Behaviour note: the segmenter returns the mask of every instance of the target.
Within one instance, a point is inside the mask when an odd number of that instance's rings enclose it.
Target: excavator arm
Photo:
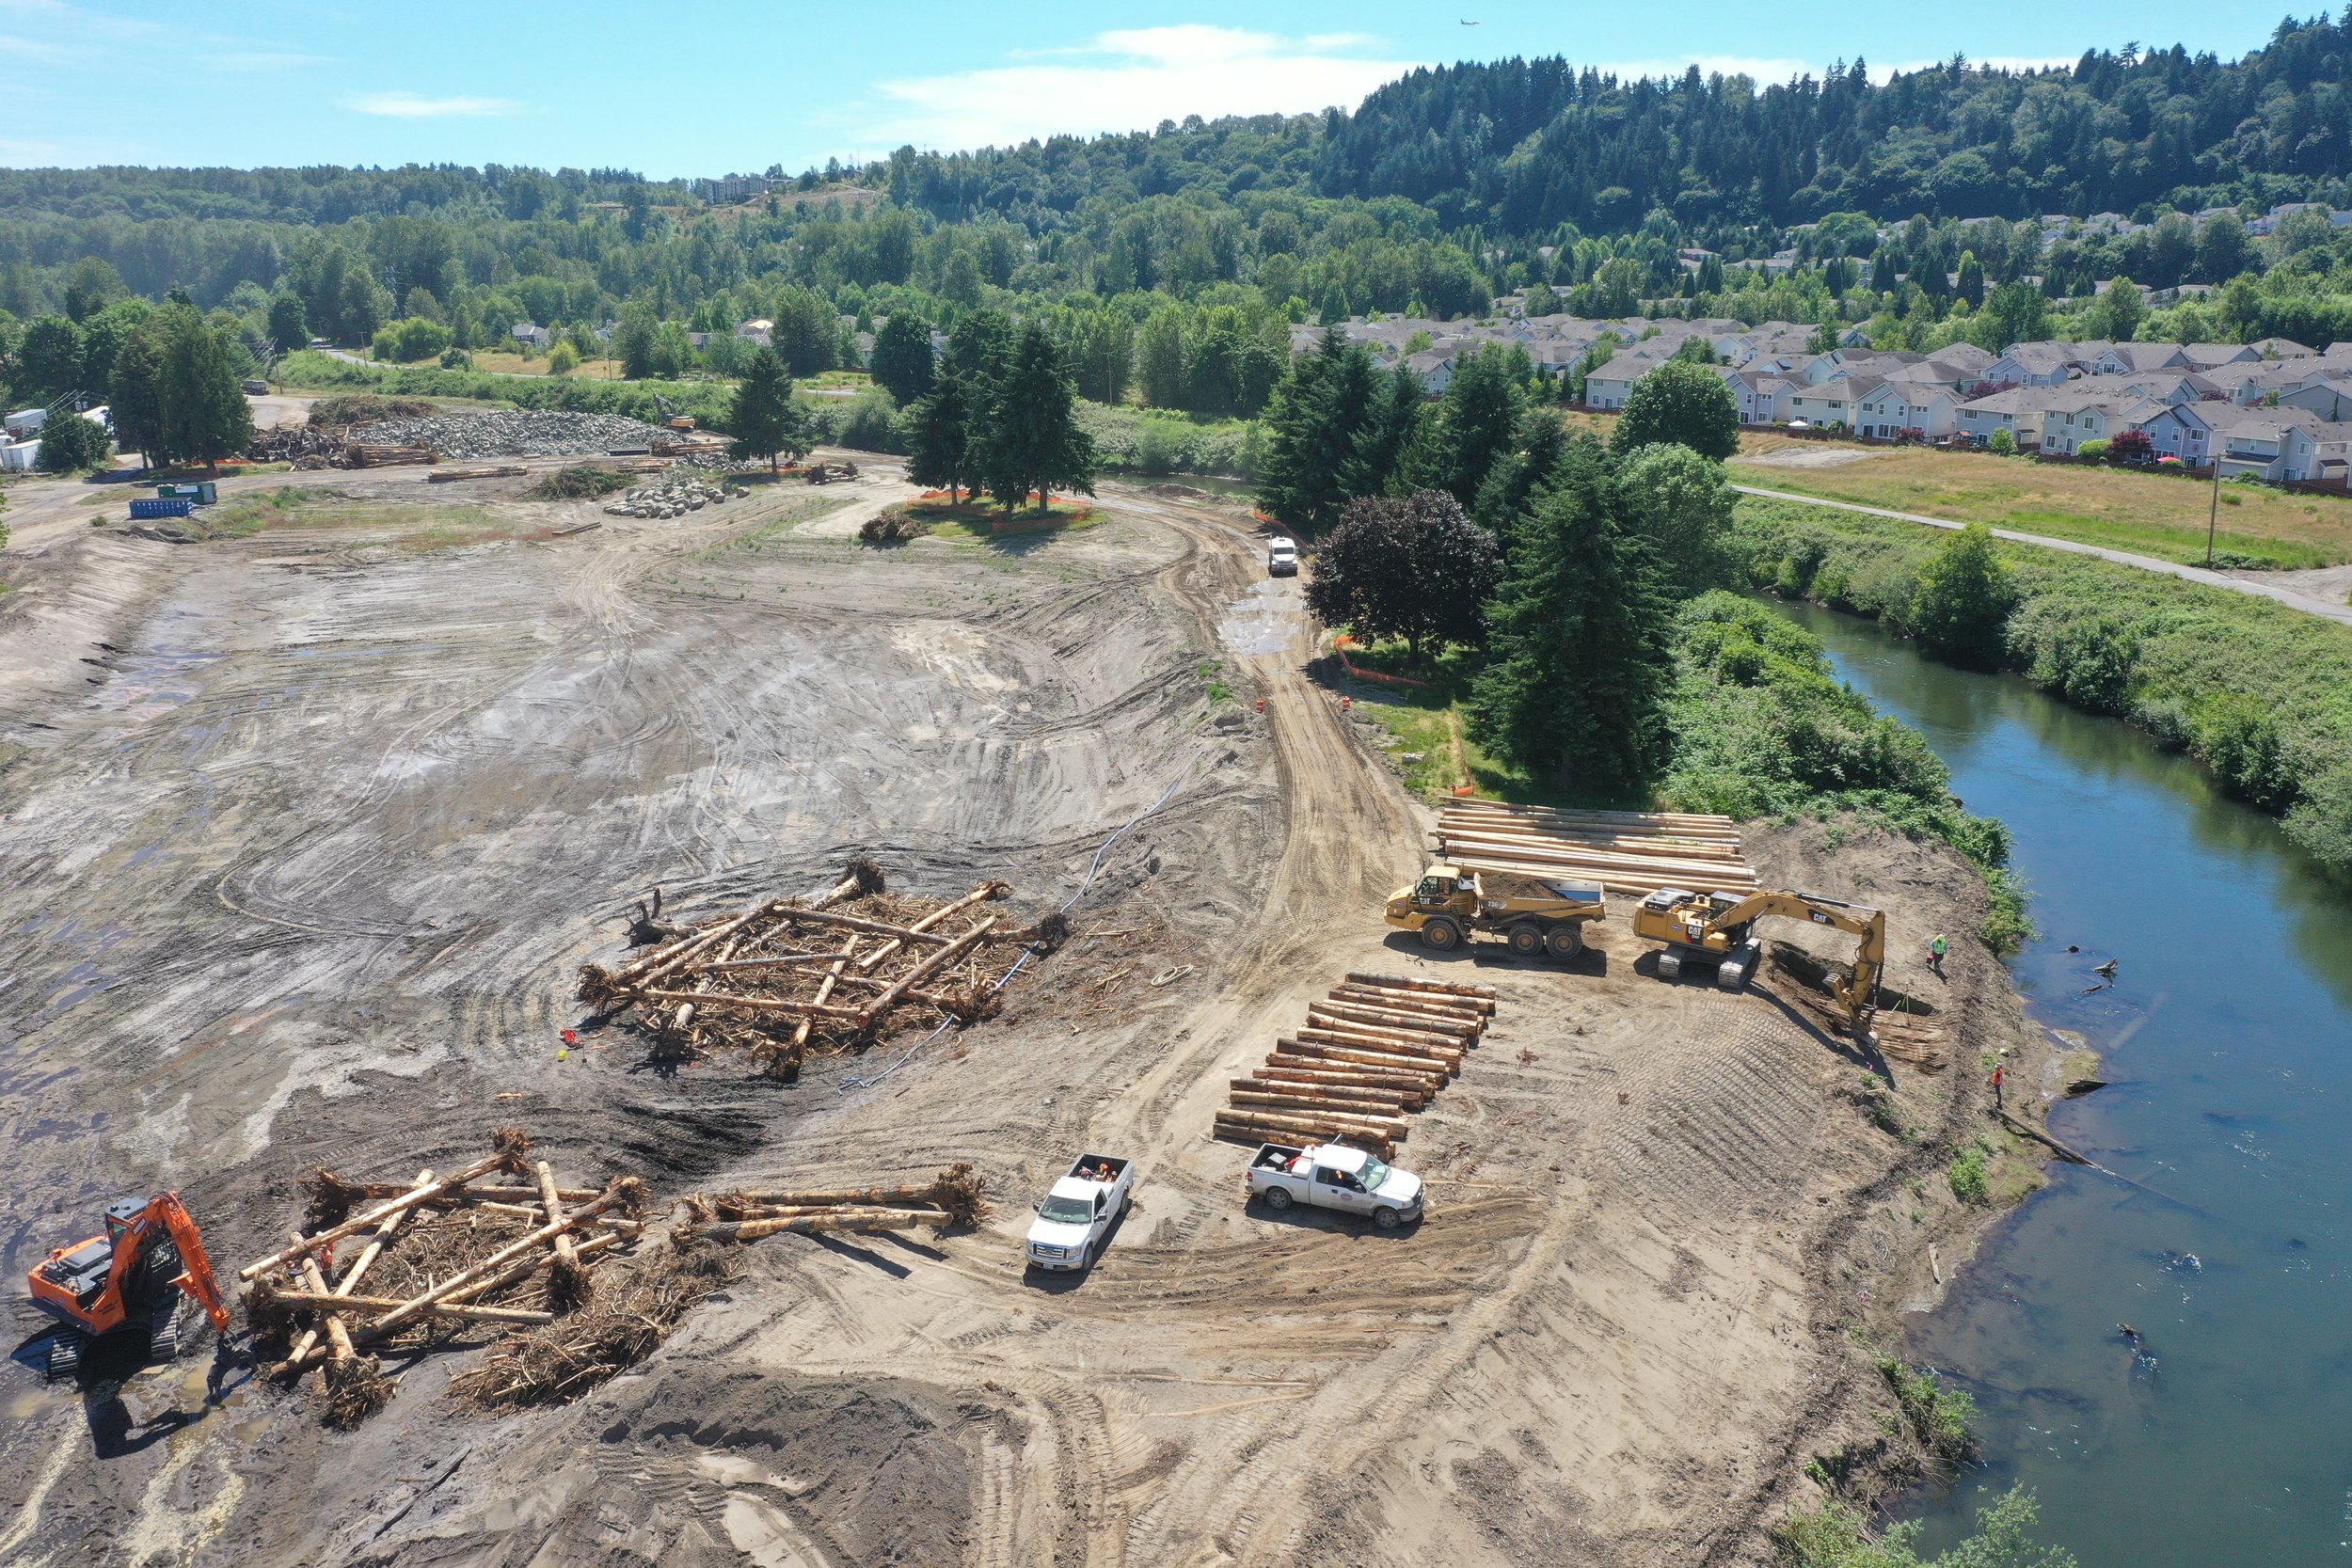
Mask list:
[[[175,1193],[163,1193],[150,1202],[150,1214],[167,1228],[183,1262],[183,1271],[172,1283],[200,1305],[217,1334],[227,1335],[230,1325],[230,1315],[208,1259],[198,1227]]]
[[[1885,917],[1882,911],[1818,895],[1758,890],[1716,915],[1711,924],[1717,927],[1741,926],[1762,915],[1776,915],[1828,926],[1861,938],[1851,982],[1832,970],[1827,983],[1858,1029],[1864,1027],[1874,1008],[1885,960]]]

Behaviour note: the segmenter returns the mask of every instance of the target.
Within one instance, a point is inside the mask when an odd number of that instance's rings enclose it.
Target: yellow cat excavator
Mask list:
[[[1730,991],[1743,988],[1760,960],[1763,942],[1751,929],[1757,918],[1773,915],[1798,919],[1855,934],[1861,939],[1851,980],[1832,969],[1827,983],[1859,1036],[1867,1032],[1885,963],[1885,916],[1881,911],[1818,895],[1780,891],[1695,892],[1668,888],[1652,893],[1634,909],[1635,935],[1667,943],[1656,961],[1660,978],[1677,979],[1686,964],[1714,965],[1718,987]]]
[[[90,1340],[127,1330],[145,1337],[151,1359],[168,1359],[177,1350],[175,1322],[180,1291],[201,1305],[217,1334],[228,1334],[230,1315],[208,1261],[196,1223],[174,1192],[119,1200],[105,1208],[103,1234],[54,1252],[28,1274],[33,1306],[64,1325],[50,1340],[47,1373],[54,1378],[73,1372]]]

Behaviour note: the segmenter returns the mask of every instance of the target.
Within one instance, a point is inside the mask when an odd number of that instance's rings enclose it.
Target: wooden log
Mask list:
[[[946,943],[948,940],[933,932],[817,910],[778,906],[776,911],[780,919],[792,924],[814,924],[937,945]]]
[[[980,902],[1007,895],[1010,892],[1009,884],[999,881],[992,881],[977,885],[970,893],[913,923],[910,929],[927,933],[957,913]],[[895,939],[857,960],[857,967],[862,971],[869,971],[905,944]]]
[[[1279,1053],[1269,1058],[1263,1070],[1283,1073],[1305,1072],[1347,1079],[1359,1078],[1372,1086],[1391,1085],[1415,1091],[1426,1100],[1435,1098],[1448,1080],[1443,1068],[1424,1062],[1417,1066],[1432,1069],[1419,1072],[1404,1067],[1378,1067],[1325,1057]]]
[[[329,1341],[329,1358],[338,1361],[351,1360],[357,1353],[346,1326],[338,1313],[329,1310],[322,1322]],[[310,1289],[328,1303],[342,1301],[328,1290],[315,1257],[306,1254],[299,1260],[300,1271]],[[301,1241],[299,1232],[292,1232],[293,1240]]]
[[[1736,844],[1715,841],[1541,832],[1503,833],[1441,822],[1433,834],[1449,845],[1481,844],[1589,852],[1630,857],[1732,864],[1743,863],[1743,850]]]
[[[1436,1018],[1464,1018],[1470,1022],[1494,1018],[1494,1002],[1482,1002],[1476,997],[1435,997],[1429,992],[1399,992],[1374,985],[1349,984],[1331,987],[1331,1002],[1354,1002],[1361,1006],[1383,1006],[1401,1013],[1428,1013]]]
[[[854,1213],[724,1222],[681,1227],[679,1232],[721,1242],[746,1242],[783,1232],[814,1233],[841,1230],[901,1230],[945,1224],[944,1214],[876,1210]]]
[[[334,1288],[337,1295],[347,1296],[354,1291],[402,1225],[418,1211],[410,1209],[392,1215],[381,1225],[362,1250],[342,1272]],[[297,1338],[290,1350],[289,1360],[299,1362],[317,1341],[320,1329],[314,1326]],[[428,1168],[419,1172],[410,1188],[431,1182],[435,1174]]]
[[[757,919],[781,906],[772,901],[765,901],[753,909],[685,937],[676,943],[641,960],[623,966],[612,973],[614,984],[632,988],[649,985],[682,966],[692,956],[744,928]]]
[[[387,1314],[408,1304],[401,1298],[346,1295],[322,1290],[314,1283],[311,1291],[275,1291],[273,1300],[289,1307],[327,1311],[326,1323],[331,1333],[342,1327],[340,1314],[346,1311],[362,1316]],[[546,1310],[438,1304],[423,1308],[424,1315],[466,1321],[525,1324],[553,1323],[556,1314]],[[346,1335],[342,1351],[333,1357],[341,1360],[355,1353]],[[304,1259],[315,1270],[314,1259]]]
[[[1333,1119],[1375,1130],[1387,1136],[1402,1137],[1408,1124],[1401,1112],[1387,1112],[1303,1097],[1257,1096],[1246,1101],[1235,1095],[1218,1114],[1229,1116],[1306,1117]]]
[[[1580,873],[1580,879],[1601,886],[1608,893],[1625,896],[1644,897],[1662,887],[1678,886],[1699,891],[1711,891],[1716,879],[1667,876],[1656,874],[1632,874],[1596,868]],[[1486,858],[1455,857],[1455,863],[1471,870],[1557,875],[1560,867],[1540,867]],[[1724,891],[1743,892],[1752,891],[1747,884],[1725,884]]]
[[[1232,1084],[1278,1082],[1307,1085],[1327,1084],[1338,1086],[1375,1089],[1399,1095],[1409,1109],[1422,1110],[1438,1090],[1433,1081],[1325,1062],[1312,1068],[1271,1062],[1253,1070],[1249,1078],[1231,1080]]]
[[[469,1186],[430,1200],[425,1206],[441,1209],[487,1204],[537,1203],[539,1196],[538,1189],[534,1186]],[[416,1182],[343,1182],[338,1180],[339,1186],[362,1197],[373,1199],[402,1196],[416,1189]],[[559,1189],[559,1196],[566,1202],[585,1201],[599,1196],[601,1189]]]
[[[431,1306],[453,1296],[516,1258],[535,1251],[566,1227],[573,1227],[623,1201],[623,1184],[616,1182],[600,1196],[574,1212],[569,1218],[542,1227],[494,1253],[489,1259],[462,1271],[406,1302],[370,1326],[370,1338],[381,1338]],[[539,1253],[522,1273],[527,1274],[552,1263],[552,1253]]]
[[[1481,1032],[1476,1024],[1468,1022],[1453,1022],[1418,1015],[1327,1000],[1310,1004],[1308,1015],[1311,1019],[1320,1017],[1342,1026],[1361,1026],[1368,1030],[1391,1031],[1412,1037],[1468,1043]]]
[[[897,1002],[903,993],[979,943],[997,924],[996,916],[984,916],[966,932],[908,971],[894,986],[867,1003],[862,1010],[861,1026],[866,1026]],[[933,933],[921,933],[924,940],[931,940]]]
[[[1464,1053],[1462,1048],[1455,1044],[1411,1037],[1391,1031],[1375,1032],[1313,1022],[1297,1030],[1295,1038],[1320,1043],[1348,1045],[1366,1050],[1446,1063],[1449,1068],[1457,1068]]]
[[[1629,874],[1659,872],[1668,875],[1732,880],[1753,879],[1755,872],[1744,861],[1694,859],[1661,854],[1630,854],[1577,846],[1561,841],[1524,842],[1457,833],[1441,833],[1443,854],[1463,864],[1486,857],[1559,869],[1549,872],[1552,880],[1562,880],[1564,872],[1591,867]]]
[[[935,1206],[918,1205],[871,1206],[853,1204],[733,1204],[720,1200],[731,1212],[726,1217],[727,1221],[832,1216],[892,1215],[927,1217],[930,1223],[944,1228],[950,1223],[949,1217]]]
[[[1465,798],[1448,800],[1441,809],[1446,813],[1591,827],[1649,829],[1671,826],[1679,831],[1720,836],[1737,836],[1740,830],[1735,819],[1723,815],[1654,812],[1632,812],[1590,808],[1559,808],[1512,804]]]
[[[240,1270],[237,1277],[246,1281],[327,1243],[373,1226],[444,1193],[456,1189],[506,1163],[506,1155],[499,1152],[463,1167],[450,1176],[421,1184],[399,1196],[333,1227],[295,1240],[295,1243]]]
[[[1324,1094],[1336,1098],[1388,1103],[1392,1109],[1405,1110],[1408,1102],[1422,1097],[1419,1088],[1387,1087],[1334,1075],[1318,1079],[1292,1077],[1276,1069],[1262,1068],[1249,1077],[1230,1080],[1229,1088],[1249,1092]]]
[[[1499,1000],[1499,993],[1494,988],[1465,982],[1388,974],[1376,972],[1347,972],[1344,977],[1348,981],[1378,988],[1425,991],[1440,994],[1466,996],[1481,999],[1492,1004]]]
[[[827,1004],[843,977],[860,941],[858,936],[852,935],[846,942],[842,957],[834,963],[820,981],[815,1000],[818,1005]],[[802,1065],[806,1044],[813,1031],[815,1017],[805,1017],[796,1026],[792,1037],[780,1058],[788,1072],[796,1076]]]
[[[747,971],[831,964],[849,956],[847,950],[807,954],[796,954],[753,958],[722,960],[702,966],[701,973],[705,974]]]
[[[1384,1148],[1406,1138],[1401,1125],[1393,1132],[1378,1126],[1362,1125],[1348,1118],[1325,1115],[1299,1116],[1229,1109],[1214,1118],[1213,1126],[1221,1135],[1228,1127],[1248,1131],[1258,1141],[1284,1135],[1316,1141],[1369,1141]]]
[[[548,1162],[542,1160],[535,1166],[544,1216],[548,1225],[566,1226],[564,1211]],[[578,1262],[573,1241],[567,1229],[558,1229],[552,1239],[552,1248],[558,1263],[568,1269],[578,1269]]]
[[[1311,1006],[1331,1012],[1351,1008],[1365,1012],[1382,1012],[1422,1020],[1421,1023],[1391,1025],[1374,1020],[1359,1020],[1369,1028],[1398,1027],[1418,1032],[1451,1036],[1459,1038],[1466,1047],[1481,1038],[1487,1024],[1486,1016],[1411,1007],[1397,1008],[1375,1001],[1335,993]]]
[[[1458,1074],[1456,1064],[1434,1063],[1424,1058],[1415,1058],[1367,1050],[1353,1046],[1327,1044],[1313,1041],[1285,1039],[1280,1042],[1285,1051],[1295,1054],[1320,1056],[1329,1059],[1391,1069],[1402,1068],[1427,1069],[1434,1065],[1449,1079]]]
[[[935,1181],[889,1187],[812,1190],[739,1190],[719,1196],[746,1202],[805,1206],[849,1204],[890,1205],[910,1202],[929,1202],[936,1187]]]
[[[1257,1082],[1229,1088],[1229,1103],[1235,1106],[1278,1106],[1302,1103],[1340,1111],[1357,1110],[1358,1114],[1400,1116],[1407,1109],[1402,1096],[1326,1085],[1300,1085]]]
[[[856,1022],[862,1016],[860,1010],[790,999],[753,997],[698,991],[678,991],[663,990],[644,990],[637,993],[641,1000],[666,1001],[696,1005],[702,1007],[728,1006],[743,1010],[784,1013],[815,1018],[830,1017]]]
[[[499,1202],[487,1202],[462,1206],[469,1212],[506,1214],[538,1223],[545,1219],[545,1209],[535,1200],[529,1204]],[[619,1229],[630,1235],[644,1229],[644,1223],[620,1215],[605,1214],[591,1222],[596,1227]],[[593,1198],[596,1194],[592,1190],[584,1196]],[[578,1201],[571,1197],[565,1197],[564,1201]]]

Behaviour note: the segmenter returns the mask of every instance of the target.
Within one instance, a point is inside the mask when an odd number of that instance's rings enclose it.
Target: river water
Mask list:
[[[1914,1320],[1907,1353],[1976,1394],[1986,1464],[1953,1488],[1911,1504],[1936,1549],[1963,1534],[1982,1489],[2023,1481],[2040,1494],[2043,1537],[2074,1551],[2084,1568],[2204,1568],[2352,1563],[2352,898],[2315,876],[2266,817],[2222,799],[2194,763],[2163,753],[2130,726],[2071,710],[2016,679],[1963,673],[1928,661],[1872,624],[1798,605],[1785,610],[1822,638],[1842,676],[1930,739],[1969,808],[2007,821],[2042,935],[2012,965],[2037,1021],[2080,1034],[2103,1055],[2109,1087],[2053,1109],[2057,1137],[2140,1186],[2065,1164],[1989,1242],[1941,1310]],[[2092,965],[2113,958],[2116,983],[2104,990]],[[2139,1330],[2139,1355],[2117,1325]]]

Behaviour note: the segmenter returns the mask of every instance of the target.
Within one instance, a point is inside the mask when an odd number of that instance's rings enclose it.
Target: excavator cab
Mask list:
[[[54,1252],[28,1273],[32,1305],[62,1326],[50,1339],[49,1372],[53,1378],[74,1370],[88,1342],[126,1329],[145,1335],[151,1357],[167,1359],[177,1349],[175,1320],[179,1292],[183,1291],[202,1305],[216,1332],[226,1334],[230,1321],[194,1222],[173,1192],[146,1199],[127,1198],[109,1204],[103,1213],[103,1233]]]

